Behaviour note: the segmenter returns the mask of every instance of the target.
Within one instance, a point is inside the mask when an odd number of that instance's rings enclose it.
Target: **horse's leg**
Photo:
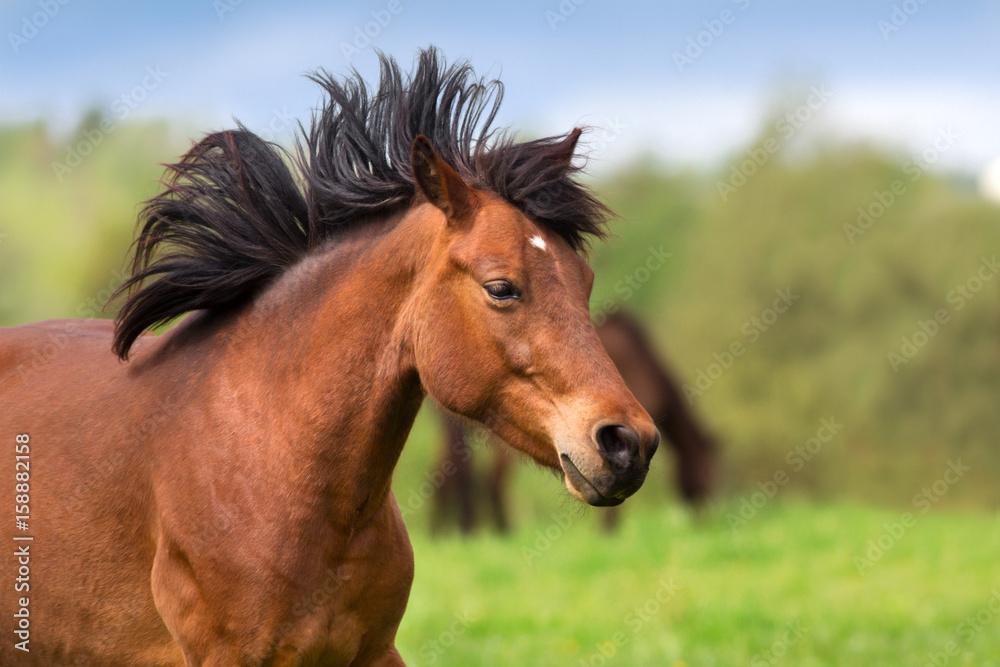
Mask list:
[[[406,666],[394,645],[397,630],[402,619],[412,584],[414,568],[412,548],[394,496],[389,495],[381,519],[369,528],[373,535],[357,534],[355,538],[363,545],[361,552],[349,552],[347,557],[355,569],[349,571],[344,586],[353,587],[343,592],[357,600],[368,619],[368,630],[363,637],[365,643],[351,663],[351,667],[401,667]],[[376,621],[371,621],[374,612]]]
[[[215,632],[217,625],[211,622],[211,618],[199,593],[195,579],[183,554],[168,549],[158,549],[153,568],[152,577],[154,600],[163,620],[183,653],[186,667],[231,667],[235,665],[250,667],[290,667],[301,664],[301,653],[289,644],[276,647],[263,658],[249,658],[231,641]]]
[[[187,559],[182,552],[172,547],[172,540],[161,535],[152,568],[151,581],[154,601],[158,612],[183,654],[187,667],[218,667],[241,664],[235,647],[225,645],[220,638],[211,636],[212,623]]]
[[[491,509],[497,530],[502,533],[506,533],[510,530],[506,507],[506,487],[508,486],[510,477],[509,473],[511,461],[509,453],[504,448],[497,448],[495,455],[489,483],[489,494]]]
[[[442,415],[442,420],[446,428],[445,449],[441,462],[438,466],[436,474],[442,474],[443,478],[440,484],[434,491],[431,510],[430,527],[432,535],[436,535],[442,532],[449,521],[449,517],[456,493],[455,482],[452,476],[445,474],[452,456],[452,443],[449,430],[450,426],[446,416]]]
[[[474,476],[474,467],[472,461],[472,451],[467,440],[464,425],[453,419],[452,423],[455,430],[452,442],[452,459],[456,466],[454,474],[459,508],[459,529],[464,534],[469,534],[475,529],[476,523],[476,486]]]
[[[459,528],[463,534],[471,533],[475,526],[475,487],[473,475],[472,452],[467,443],[463,425],[455,418],[442,412],[442,418],[446,434],[446,453],[436,473],[442,476],[442,480],[435,493],[431,525],[433,533],[438,533],[450,514],[453,506],[457,506]]]
[[[693,415],[687,411],[676,399],[666,414],[655,422],[673,451],[675,460],[674,465],[676,484],[685,502],[691,506],[698,507],[711,493],[714,462],[714,445],[710,438],[703,434],[694,421]]]

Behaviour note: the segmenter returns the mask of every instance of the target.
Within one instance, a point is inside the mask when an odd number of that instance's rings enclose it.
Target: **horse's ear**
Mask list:
[[[554,146],[555,158],[568,168],[571,164],[575,151],[578,140],[582,133],[582,129],[578,127],[572,130],[563,140]]]
[[[423,134],[415,138],[411,150],[411,166],[417,186],[430,203],[435,205],[444,212],[451,225],[465,219],[472,209],[472,194],[471,189],[456,171],[441,159],[434,150],[429,141]]]

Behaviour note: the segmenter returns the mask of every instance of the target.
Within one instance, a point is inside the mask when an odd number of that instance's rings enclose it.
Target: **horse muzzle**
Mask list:
[[[650,461],[658,446],[660,437],[655,429],[645,437],[640,436],[636,430],[622,424],[604,424],[595,429],[593,437],[593,446],[575,452],[568,448],[559,448],[560,464],[565,484],[569,492],[580,500],[594,506],[612,506],[619,505],[641,487],[647,475]]]

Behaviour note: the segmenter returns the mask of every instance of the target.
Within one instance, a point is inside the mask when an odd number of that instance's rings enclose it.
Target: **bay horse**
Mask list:
[[[621,308],[612,313],[595,318],[596,331],[605,349],[629,388],[652,417],[673,455],[673,480],[684,502],[697,509],[707,500],[713,490],[717,460],[717,445],[694,411],[689,407],[678,382],[659,357],[644,328],[636,318]],[[441,420],[444,431],[443,452],[433,478],[442,480],[435,488],[431,518],[432,532],[438,533],[454,518],[461,533],[470,534],[477,525],[476,508],[484,501],[493,524],[501,532],[506,532],[510,525],[506,504],[512,460],[511,454],[501,447],[494,450],[485,482],[481,487],[474,473],[473,450],[468,441],[471,429],[461,420],[442,411]],[[603,526],[610,529],[617,525],[619,510],[607,507],[602,513]]]
[[[659,438],[653,422],[627,388],[601,345],[587,313],[593,274],[583,255],[588,239],[602,237],[609,211],[576,179],[575,148],[580,132],[524,142],[491,127],[503,92],[500,82],[478,79],[467,63],[446,64],[434,48],[420,52],[414,70],[404,77],[395,60],[381,55],[381,82],[372,90],[356,73],[341,80],[321,71],[311,77],[325,89],[324,101],[292,157],[243,128],[209,134],[167,170],[164,190],[141,211],[126,300],[113,326],[103,321],[50,321],[0,330],[0,437],[31,466],[24,494],[22,541],[14,542],[14,473],[0,483],[6,559],[12,544],[26,546],[23,593],[7,575],[2,583],[0,663],[42,665],[402,665],[394,640],[414,577],[412,550],[391,487],[392,472],[424,395],[477,422],[558,475],[572,497],[594,506],[618,505],[642,485]],[[188,314],[162,336],[146,331]],[[27,634],[23,648],[16,648],[10,625]]]

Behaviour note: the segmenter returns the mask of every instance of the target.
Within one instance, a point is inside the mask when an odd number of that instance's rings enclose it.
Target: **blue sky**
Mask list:
[[[266,3],[261,0],[184,0],[162,3],[17,0],[0,5],[0,122],[47,118],[62,131],[71,129],[84,108],[96,106],[137,117],[170,117],[193,134],[230,125],[234,116],[261,133],[286,141],[291,135],[290,116],[304,119],[319,100],[317,87],[301,75],[319,67],[341,75],[352,65],[371,78],[375,73],[374,45],[408,65],[419,47],[434,43],[451,59],[468,58],[482,74],[502,76],[507,92],[501,121],[534,132],[563,132],[582,122],[602,129],[590,139],[598,169],[647,151],[672,164],[716,164],[758,132],[768,110],[780,103],[807,116],[801,133],[871,138],[906,151],[923,151],[947,127],[960,138],[941,157],[938,165],[976,173],[1000,152],[1000,3],[938,0],[812,2],[721,0],[706,2],[613,2],[605,0],[483,3],[413,0]],[[344,49],[366,27],[373,36],[357,53],[345,58]],[[824,100],[803,112],[813,86],[824,92]]]

